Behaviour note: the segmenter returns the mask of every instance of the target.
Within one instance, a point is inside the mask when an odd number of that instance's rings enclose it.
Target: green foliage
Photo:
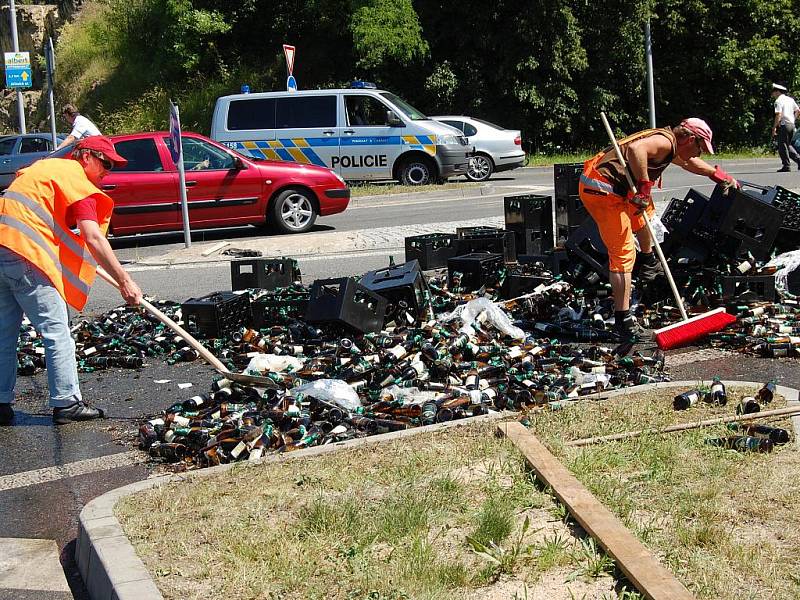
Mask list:
[[[241,0],[225,3],[214,0],[97,0],[85,2],[79,21],[64,26],[57,43],[57,102],[71,101],[103,122],[109,132],[166,125],[166,100],[180,101],[184,119],[196,130],[208,132],[215,98],[249,83],[254,91],[283,89],[287,70],[280,45],[292,42],[297,48],[294,73],[302,89],[338,87],[359,76],[401,95],[426,113],[467,113],[522,130],[525,150],[532,154],[590,150],[605,144],[605,134],[597,116],[602,109],[620,131],[631,132],[648,124],[644,27],[649,18],[651,25],[658,126],[672,124],[687,116],[701,116],[711,123],[717,148],[766,146],[771,120],[770,81],[783,81],[791,90],[800,86],[800,15],[795,0],[739,0],[724,2],[708,0],[609,0],[599,3],[558,0],[467,0],[446,4],[408,0]]]

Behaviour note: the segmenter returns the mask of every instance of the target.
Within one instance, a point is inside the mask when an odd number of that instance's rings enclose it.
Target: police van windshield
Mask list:
[[[381,92],[380,95],[387,99],[407,117],[411,120],[426,120],[429,118],[416,109],[401,98],[390,92]]]

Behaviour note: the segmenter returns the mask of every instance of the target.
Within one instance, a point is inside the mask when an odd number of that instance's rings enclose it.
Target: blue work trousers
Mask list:
[[[44,346],[50,396],[50,407],[67,407],[81,400],[75,354],[75,345],[70,332],[68,310],[64,300],[45,274],[27,260],[0,245],[0,403],[13,403],[17,371],[16,348],[23,316],[26,315],[42,338]]]

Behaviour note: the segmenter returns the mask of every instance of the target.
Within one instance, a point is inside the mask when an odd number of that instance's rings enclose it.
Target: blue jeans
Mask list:
[[[42,338],[45,350],[51,407],[66,407],[82,399],[79,387],[75,354],[75,345],[70,332],[67,307],[65,302],[46,276],[28,261],[0,245],[0,403],[13,403],[16,378],[16,346],[24,312]]]

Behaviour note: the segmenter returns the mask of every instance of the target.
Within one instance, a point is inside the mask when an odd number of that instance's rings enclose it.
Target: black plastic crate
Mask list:
[[[296,260],[289,258],[274,259],[266,258],[254,258],[231,261],[230,265],[231,273],[231,286],[234,291],[254,288],[272,290],[289,286],[294,282],[300,282],[301,274]]]
[[[517,272],[510,270],[506,275],[501,285],[499,294],[501,298],[506,299],[515,298],[530,292],[541,284],[546,284],[550,282],[551,278]]]
[[[757,300],[770,301],[776,300],[775,275],[757,275],[755,276],[725,276],[722,281],[723,297],[725,300],[736,299],[743,299],[749,301]]]
[[[200,337],[218,338],[238,329],[243,326],[249,326],[252,320],[250,296],[245,293],[237,293],[225,291],[220,291],[198,298],[190,298],[181,305],[182,318],[188,330],[196,332]]]
[[[747,251],[751,252],[756,259],[763,260],[768,259],[771,253],[782,222],[783,212],[776,207],[747,193],[732,191],[730,195],[730,206],[719,225],[719,232],[735,241],[731,243],[724,243],[720,246],[725,254],[730,256]]]
[[[518,254],[541,254],[553,248],[553,242],[551,230],[545,231],[537,229],[523,228],[515,225],[509,226],[509,231],[514,237],[515,245]]]
[[[689,238],[697,231],[700,220],[709,202],[709,197],[691,188],[683,199],[673,198],[668,205],[661,217],[662,222],[669,232],[664,244],[666,250],[676,247]]]
[[[460,287],[467,291],[473,291],[485,285],[491,287],[496,286],[499,280],[500,271],[503,267],[503,255],[498,253],[475,253],[462,256],[455,257],[448,260],[448,285],[453,288],[453,275],[458,272],[462,274]]]
[[[800,231],[800,195],[781,186],[776,186],[776,195],[773,201],[773,205],[782,211],[783,215],[781,229],[789,231]]]
[[[569,252],[577,257],[598,274],[605,279],[608,279],[608,252],[600,236],[598,227],[593,219],[588,218],[571,236],[567,241],[566,247]]]
[[[741,187],[737,190],[732,190],[726,195],[723,188],[719,183],[713,190],[699,223],[702,228],[708,231],[719,231],[721,225],[734,205],[733,200],[737,198],[742,198],[746,200],[740,200],[739,204],[751,200],[760,202],[760,205],[771,205],[778,193],[775,188],[739,181]]]
[[[565,225],[560,225],[556,224],[556,232],[555,247],[560,248],[564,248],[568,239],[570,238],[572,234],[580,228],[580,225],[573,225],[569,226]]]
[[[554,165],[554,184],[555,194],[557,198],[562,197],[577,196],[579,180],[583,170],[584,163],[562,163]]]
[[[383,325],[387,302],[386,298],[369,290],[351,278],[335,278],[331,279],[317,280],[312,284],[305,320],[310,323],[336,323],[361,333],[372,333],[380,331]]]
[[[456,239],[453,243],[455,250],[454,256],[460,256],[473,253],[485,252],[494,253],[502,253],[506,262],[516,262],[517,246],[517,240],[514,233],[497,228],[483,227],[456,228]]]
[[[366,273],[361,277],[360,284],[369,290],[385,298],[388,302],[387,307],[392,304],[395,308],[399,301],[405,301],[412,313],[419,317],[423,316],[427,310],[427,283],[421,271],[418,261],[414,260],[403,264],[372,271]],[[387,313],[395,312],[387,309]]]
[[[564,226],[568,227],[573,226],[580,226],[589,215],[585,207],[577,194],[570,196],[556,196],[555,201],[556,226]]]
[[[445,267],[448,259],[456,255],[456,250],[453,243],[456,238],[455,234],[445,233],[433,233],[405,238],[405,261],[418,260],[421,269],[427,270]]]
[[[276,294],[265,294],[255,299],[251,304],[252,316],[252,327],[259,329],[278,324],[282,324],[292,319],[304,318],[307,310],[310,295],[308,290],[283,290]]]
[[[506,229],[517,228],[531,229],[552,232],[553,210],[553,202],[551,196],[532,194],[525,194],[521,195],[509,196],[504,197],[504,208]]]
[[[548,270],[554,275],[560,275],[564,273],[566,265],[569,263],[569,257],[567,251],[563,250],[553,250],[553,251],[540,254],[518,255],[518,263],[521,265],[541,262],[547,270]]]

